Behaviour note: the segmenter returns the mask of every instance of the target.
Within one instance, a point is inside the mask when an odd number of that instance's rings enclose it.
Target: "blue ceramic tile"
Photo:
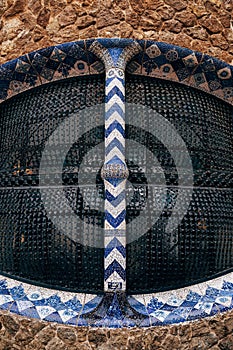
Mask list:
[[[33,308],[26,309],[21,311],[20,314],[21,315],[26,317],[35,318],[39,319],[40,318],[39,315],[36,310],[35,307],[31,307]]]
[[[129,296],[128,299],[128,301],[131,307],[134,309],[140,314],[148,316],[148,311],[146,307],[141,303],[134,298],[135,297]]]
[[[69,300],[64,303],[65,307],[77,312],[80,312],[81,308],[82,310],[82,305],[80,301],[75,297],[74,298]]]
[[[0,305],[0,309],[3,310],[9,310],[11,308],[12,302],[8,302],[10,303],[7,303]]]
[[[115,293],[113,297],[112,301],[106,313],[106,317],[108,318],[112,318],[120,320],[124,319],[123,318],[123,316],[121,308],[119,302],[117,294]]]
[[[160,326],[164,325],[164,323],[155,317],[150,316],[150,326]]]
[[[215,301],[216,297],[218,297],[220,293],[220,290],[212,287],[207,286],[209,287],[206,289],[205,298],[208,298],[208,300],[213,301]]]
[[[75,317],[74,317],[64,322],[63,320],[63,322],[64,324],[78,326],[87,326],[87,324],[82,323],[84,324],[79,323],[81,324],[78,323],[79,317],[77,316]]]
[[[23,298],[26,297],[24,290],[25,289],[21,286],[23,285],[19,285],[19,286],[14,287],[10,289],[9,290],[9,291],[11,295],[14,300],[18,300]]]
[[[17,302],[13,302],[13,304],[12,302],[9,308],[10,312],[17,313],[15,314],[20,314],[19,309],[18,311],[18,307],[16,303]]]
[[[221,304],[216,303],[215,305],[214,303],[213,310],[216,312],[214,313],[225,312],[229,310],[229,307],[227,306],[225,306]]]
[[[153,298],[149,301],[151,302],[147,305],[147,309],[149,314],[157,310],[158,309],[160,309],[164,304],[164,303],[160,301],[156,298]]]
[[[177,308],[177,307],[172,306],[167,304],[165,304],[158,310],[162,310],[171,312]]]
[[[63,321],[59,314],[56,312],[53,313],[44,318],[45,322],[46,321],[52,322],[63,323]]]
[[[213,304],[211,311],[209,314],[209,316],[213,316],[218,313],[220,312],[221,308],[220,309],[219,304]]]
[[[169,314],[166,318],[166,324],[175,323],[185,322],[187,319],[189,315],[192,310],[192,307],[186,307],[184,308],[180,307],[175,310]]]
[[[224,280],[223,284],[222,289],[227,290],[232,290],[232,294],[233,292],[233,283],[229,282]]]
[[[0,280],[0,294],[10,294],[7,288],[7,284],[6,280]]]
[[[84,305],[82,312],[82,314],[90,313],[91,312],[99,305],[102,300],[103,297],[101,296],[97,296],[95,297],[90,301]]]
[[[76,318],[76,322],[77,325],[80,326],[84,326],[86,327],[90,325],[87,320],[83,319],[85,318],[79,317],[81,318]],[[76,324],[74,323],[73,323],[75,320],[75,319],[73,319],[69,321],[69,324]]]
[[[208,316],[208,314],[207,314],[201,309],[192,309],[187,319],[187,321],[195,320],[203,318]]]
[[[186,297],[184,301],[181,306],[184,307],[182,306],[192,307],[196,305],[202,297],[201,295],[195,292],[191,291],[190,290]]]
[[[151,325],[152,320],[156,321],[155,320],[155,319],[148,317],[144,318],[146,319],[141,320],[138,326],[141,327],[150,327]]]
[[[138,322],[136,322],[133,320],[126,317],[126,319],[125,317],[122,321],[121,327],[134,327],[138,326]]]

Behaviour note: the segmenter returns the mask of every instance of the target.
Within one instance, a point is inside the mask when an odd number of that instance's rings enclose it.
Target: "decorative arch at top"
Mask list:
[[[142,51],[133,57],[127,67],[127,72],[138,75],[144,75],[177,82],[183,84],[202,90],[219,98],[233,105],[233,67],[224,62],[205,54],[188,49],[165,43],[146,40],[118,39],[92,39],[56,45],[30,53],[8,62],[0,66],[0,102],[1,102],[17,94],[43,84],[46,84],[54,81],[82,75],[99,74],[104,72],[104,65],[100,59],[88,49],[95,42],[100,42],[103,46],[116,47],[125,47],[135,42],[140,45]]]

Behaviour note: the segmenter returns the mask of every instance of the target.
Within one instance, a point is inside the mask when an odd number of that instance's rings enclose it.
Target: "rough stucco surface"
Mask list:
[[[82,1],[74,0],[0,0],[0,64],[28,52],[52,45],[82,39],[97,37],[113,37],[145,39],[150,39],[178,45],[204,52],[233,64],[233,0],[227,0],[86,0]],[[192,349],[233,350],[233,312],[187,324],[153,328],[135,329],[96,329],[80,328],[24,318],[19,316],[1,311],[0,320],[0,350],[20,349],[25,350],[89,350],[93,349],[102,350],[156,350],[175,349],[185,350]]]
[[[10,350],[14,349],[27,350],[122,350],[187,350],[191,349],[202,350],[233,350],[233,312],[218,316],[187,324],[162,327],[135,329],[97,329],[82,327],[65,326],[26,318],[7,313],[0,314],[0,350]]]
[[[152,39],[186,47],[212,55],[229,63],[233,62],[233,0],[85,0],[81,1],[77,0],[0,0],[0,13],[1,17],[0,24],[0,63],[10,60],[28,52],[44,47],[85,38],[102,37],[114,37],[144,39]]]

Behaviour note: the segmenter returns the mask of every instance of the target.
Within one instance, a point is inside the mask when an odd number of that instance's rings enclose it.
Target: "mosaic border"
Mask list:
[[[136,53],[134,44],[129,57],[136,54],[126,67],[126,71],[132,74],[139,75],[144,75],[177,82],[204,91],[217,97],[225,101],[230,104],[233,104],[233,66],[206,54],[162,42],[156,42],[148,40],[118,39],[92,39],[67,43],[49,47],[36,51],[30,53],[8,62],[0,66],[0,102],[29,89],[58,80],[82,75],[99,74],[103,73],[105,69],[102,61],[92,52],[89,49],[93,43],[100,44],[103,46],[124,48],[128,45],[135,43],[142,48],[140,53]],[[129,59],[123,55],[121,60],[125,62]]]
[[[229,311],[233,309],[233,273],[230,273],[212,280],[187,287],[175,290],[158,293],[128,296],[116,292],[105,296],[88,294],[64,292],[40,287],[29,284],[19,282],[9,278],[0,276],[0,309],[31,318],[35,318],[46,321],[77,326],[105,327],[110,328],[160,326],[193,321],[212,316],[221,313]]]

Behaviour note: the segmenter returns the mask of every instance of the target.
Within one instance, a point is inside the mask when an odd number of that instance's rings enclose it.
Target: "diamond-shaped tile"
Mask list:
[[[161,55],[161,52],[158,46],[159,45],[153,44],[146,49],[146,53],[150,58],[154,58]]]
[[[54,73],[54,71],[48,68],[44,67],[41,72],[40,74],[41,76],[42,77],[49,81],[51,81],[53,77]]]
[[[204,295],[205,299],[208,298],[208,301],[213,301],[217,298],[215,297],[218,297],[220,293],[220,290],[212,287],[207,286],[209,287],[206,290],[205,297]]]
[[[215,302],[218,304],[220,304],[227,307],[230,307],[232,302],[232,297],[228,296],[220,296],[216,298]]]
[[[40,317],[35,307],[33,307],[23,310],[20,311],[20,315],[32,318],[37,318],[39,319]]]
[[[197,293],[190,290],[182,304],[182,306],[187,307],[194,307],[199,301],[202,297],[201,295]]]
[[[45,66],[48,61],[48,58],[41,55],[42,54],[36,53],[33,58],[32,63],[33,66],[37,68],[41,67],[41,68]]]
[[[64,305],[65,305],[67,309],[71,310],[77,313],[82,309],[82,305],[79,300],[75,297],[65,302]]]
[[[165,322],[163,323],[168,324],[184,322],[186,321],[192,309],[191,307],[183,307],[185,308],[179,307],[173,311],[167,316]]]
[[[63,310],[59,310],[58,313],[60,316],[63,322],[65,323],[71,319],[77,316],[78,314],[78,312],[74,311],[71,309],[67,309]]]
[[[39,315],[40,319],[44,319],[45,318],[56,311],[53,307],[47,306],[36,306],[36,310]]]
[[[194,74],[194,77],[193,75],[196,85],[198,86],[206,82],[205,75],[202,73],[196,73],[198,74]]]
[[[129,298],[128,296],[128,301],[131,307],[136,310],[139,314],[148,315],[148,313],[147,309],[144,304],[143,304],[134,298],[135,297],[130,296]]]
[[[79,45],[75,44],[73,44],[69,50],[68,53],[69,55],[77,59],[81,59],[85,53],[85,52]]]
[[[190,74],[188,70],[186,69],[188,68],[182,68],[177,70],[176,69],[176,74],[179,80],[180,81],[184,80],[190,76]]]
[[[43,299],[41,295],[40,291],[34,291],[30,293],[27,295],[27,298],[32,301],[40,300]]]
[[[102,296],[97,296],[85,304],[83,308],[82,313],[83,314],[90,312],[92,312],[100,303],[102,299]]]
[[[32,302],[31,301],[23,300],[19,300],[17,301],[16,302],[17,306],[19,311],[20,312],[26,309],[30,308],[34,306]]]
[[[61,301],[61,298],[56,294],[51,296],[50,297],[45,299],[45,301],[44,305],[50,306],[57,310],[61,310],[65,308],[65,303],[64,305]]]
[[[14,300],[11,295],[0,295],[0,306],[1,306],[7,303],[13,302]]]
[[[167,302],[167,304],[172,306],[176,307],[180,306],[183,302],[183,299],[179,298],[174,295],[171,295]]]
[[[30,71],[31,66],[30,64],[26,62],[19,59],[18,58],[16,66],[15,71],[19,73],[28,73],[29,69]]]
[[[164,321],[166,318],[171,312],[172,311],[158,310],[154,312],[149,315],[152,316],[156,318],[162,322],[164,322]]]
[[[189,55],[182,59],[186,67],[191,68],[193,68],[197,66],[198,65],[198,61],[196,57],[195,53],[191,53],[193,54]]]
[[[62,62],[66,57],[67,56],[66,53],[56,47],[55,47],[50,57],[50,59],[51,59],[58,62]]]
[[[6,280],[0,280],[0,294],[9,294],[9,292],[7,288],[7,284]]]
[[[53,312],[55,313],[50,314],[43,319],[50,322],[64,323],[63,322],[58,312]]]
[[[206,317],[208,315],[201,309],[192,309],[187,319],[187,321],[199,319]]]
[[[197,309],[204,311],[206,314],[210,314],[213,306],[215,304],[212,302],[203,302],[201,301],[197,304],[196,304],[194,308]]]

